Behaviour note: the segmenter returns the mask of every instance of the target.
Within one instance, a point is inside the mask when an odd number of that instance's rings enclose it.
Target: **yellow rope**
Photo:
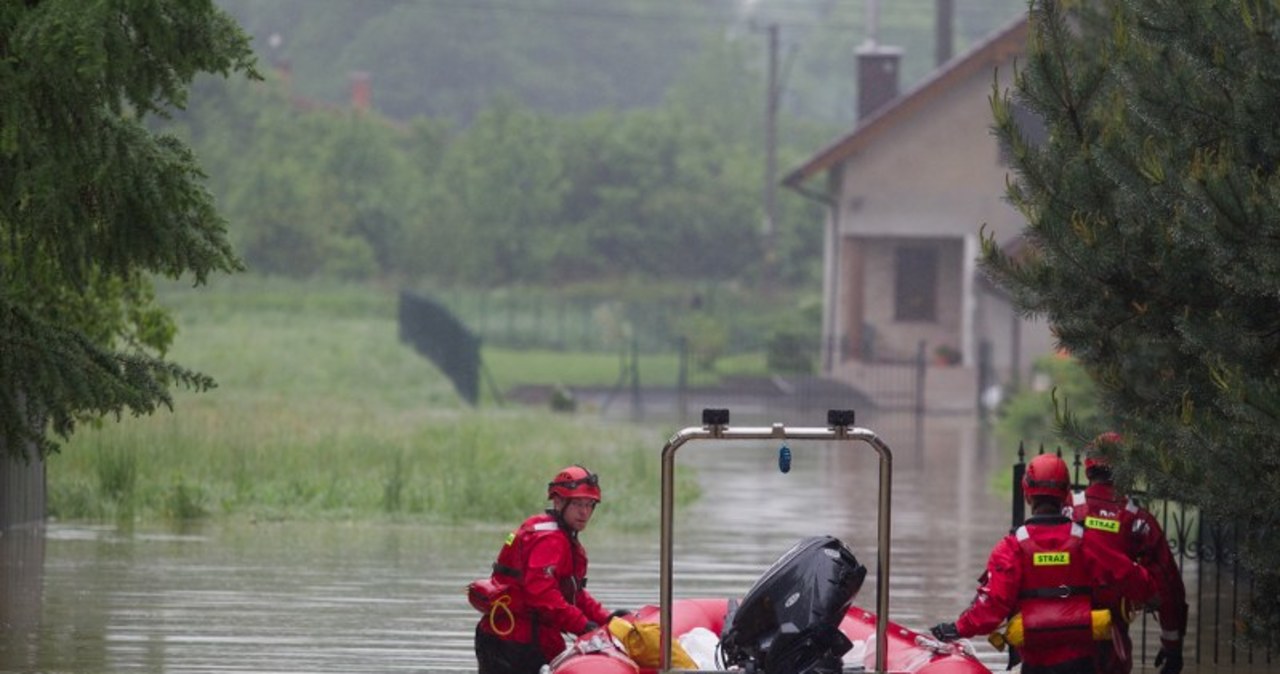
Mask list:
[[[514,615],[509,607],[510,599],[510,595],[503,595],[493,602],[488,615],[490,627],[498,636],[509,636],[514,629],[515,625]],[[505,631],[499,628],[497,625],[496,615],[499,608],[505,613],[509,626]]]

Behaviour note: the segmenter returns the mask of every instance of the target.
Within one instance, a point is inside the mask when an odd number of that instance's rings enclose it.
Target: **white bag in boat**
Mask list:
[[[723,670],[716,661],[716,654],[719,644],[719,637],[711,631],[702,627],[695,627],[677,638],[680,645],[686,653],[696,664],[698,670],[713,671]]]

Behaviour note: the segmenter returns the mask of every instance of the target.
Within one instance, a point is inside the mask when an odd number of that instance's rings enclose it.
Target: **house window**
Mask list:
[[[937,321],[937,294],[938,256],[936,248],[921,246],[907,246],[897,248],[895,263],[895,321]]]

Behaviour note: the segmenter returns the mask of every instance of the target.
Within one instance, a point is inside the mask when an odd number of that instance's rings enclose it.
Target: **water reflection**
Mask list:
[[[485,571],[506,532],[502,527],[375,526],[295,523],[214,527],[179,533],[53,524],[41,540],[43,564],[26,553],[43,575],[15,575],[7,563],[0,612],[7,637],[0,644],[0,671],[260,671],[301,672],[474,671],[472,636],[476,616],[463,597],[462,586]],[[793,443],[792,471],[778,471],[776,444],[694,442],[681,450],[677,464],[698,467],[706,499],[676,514],[675,596],[742,595],[766,567],[800,537],[827,533],[842,538],[875,576],[877,456],[862,443]],[[968,419],[930,419],[916,444],[909,426],[898,441],[891,422],[859,421],[877,431],[895,450],[890,607],[892,619],[919,628],[954,616],[966,605],[991,545],[1008,529],[1008,497],[988,493],[991,471],[998,465]],[[656,603],[658,591],[658,532],[626,536],[597,527],[584,534],[592,557],[591,587],[612,608]],[[874,607],[875,578],[869,576],[857,604]],[[1003,663],[1002,656],[980,642],[979,655],[994,667]],[[615,516],[605,504],[597,520]]]
[[[35,632],[40,624],[41,610],[41,576],[44,566],[46,542],[42,530],[37,527],[16,527],[0,534],[0,653],[14,653],[17,658],[31,659],[30,649],[35,644],[26,637]],[[0,666],[5,663],[0,658]]]

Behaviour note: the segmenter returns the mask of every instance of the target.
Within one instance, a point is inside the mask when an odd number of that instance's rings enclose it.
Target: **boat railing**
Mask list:
[[[674,480],[675,454],[683,445],[696,440],[727,440],[856,441],[870,445],[879,454],[879,490],[877,528],[877,559],[875,673],[886,673],[887,640],[889,607],[890,517],[892,474],[892,451],[872,430],[854,427],[855,416],[853,410],[828,410],[828,427],[789,427],[779,423],[766,427],[730,427],[728,409],[703,409],[702,426],[685,428],[675,433],[663,447],[661,473],[660,612],[661,672],[672,672],[672,606]]]

